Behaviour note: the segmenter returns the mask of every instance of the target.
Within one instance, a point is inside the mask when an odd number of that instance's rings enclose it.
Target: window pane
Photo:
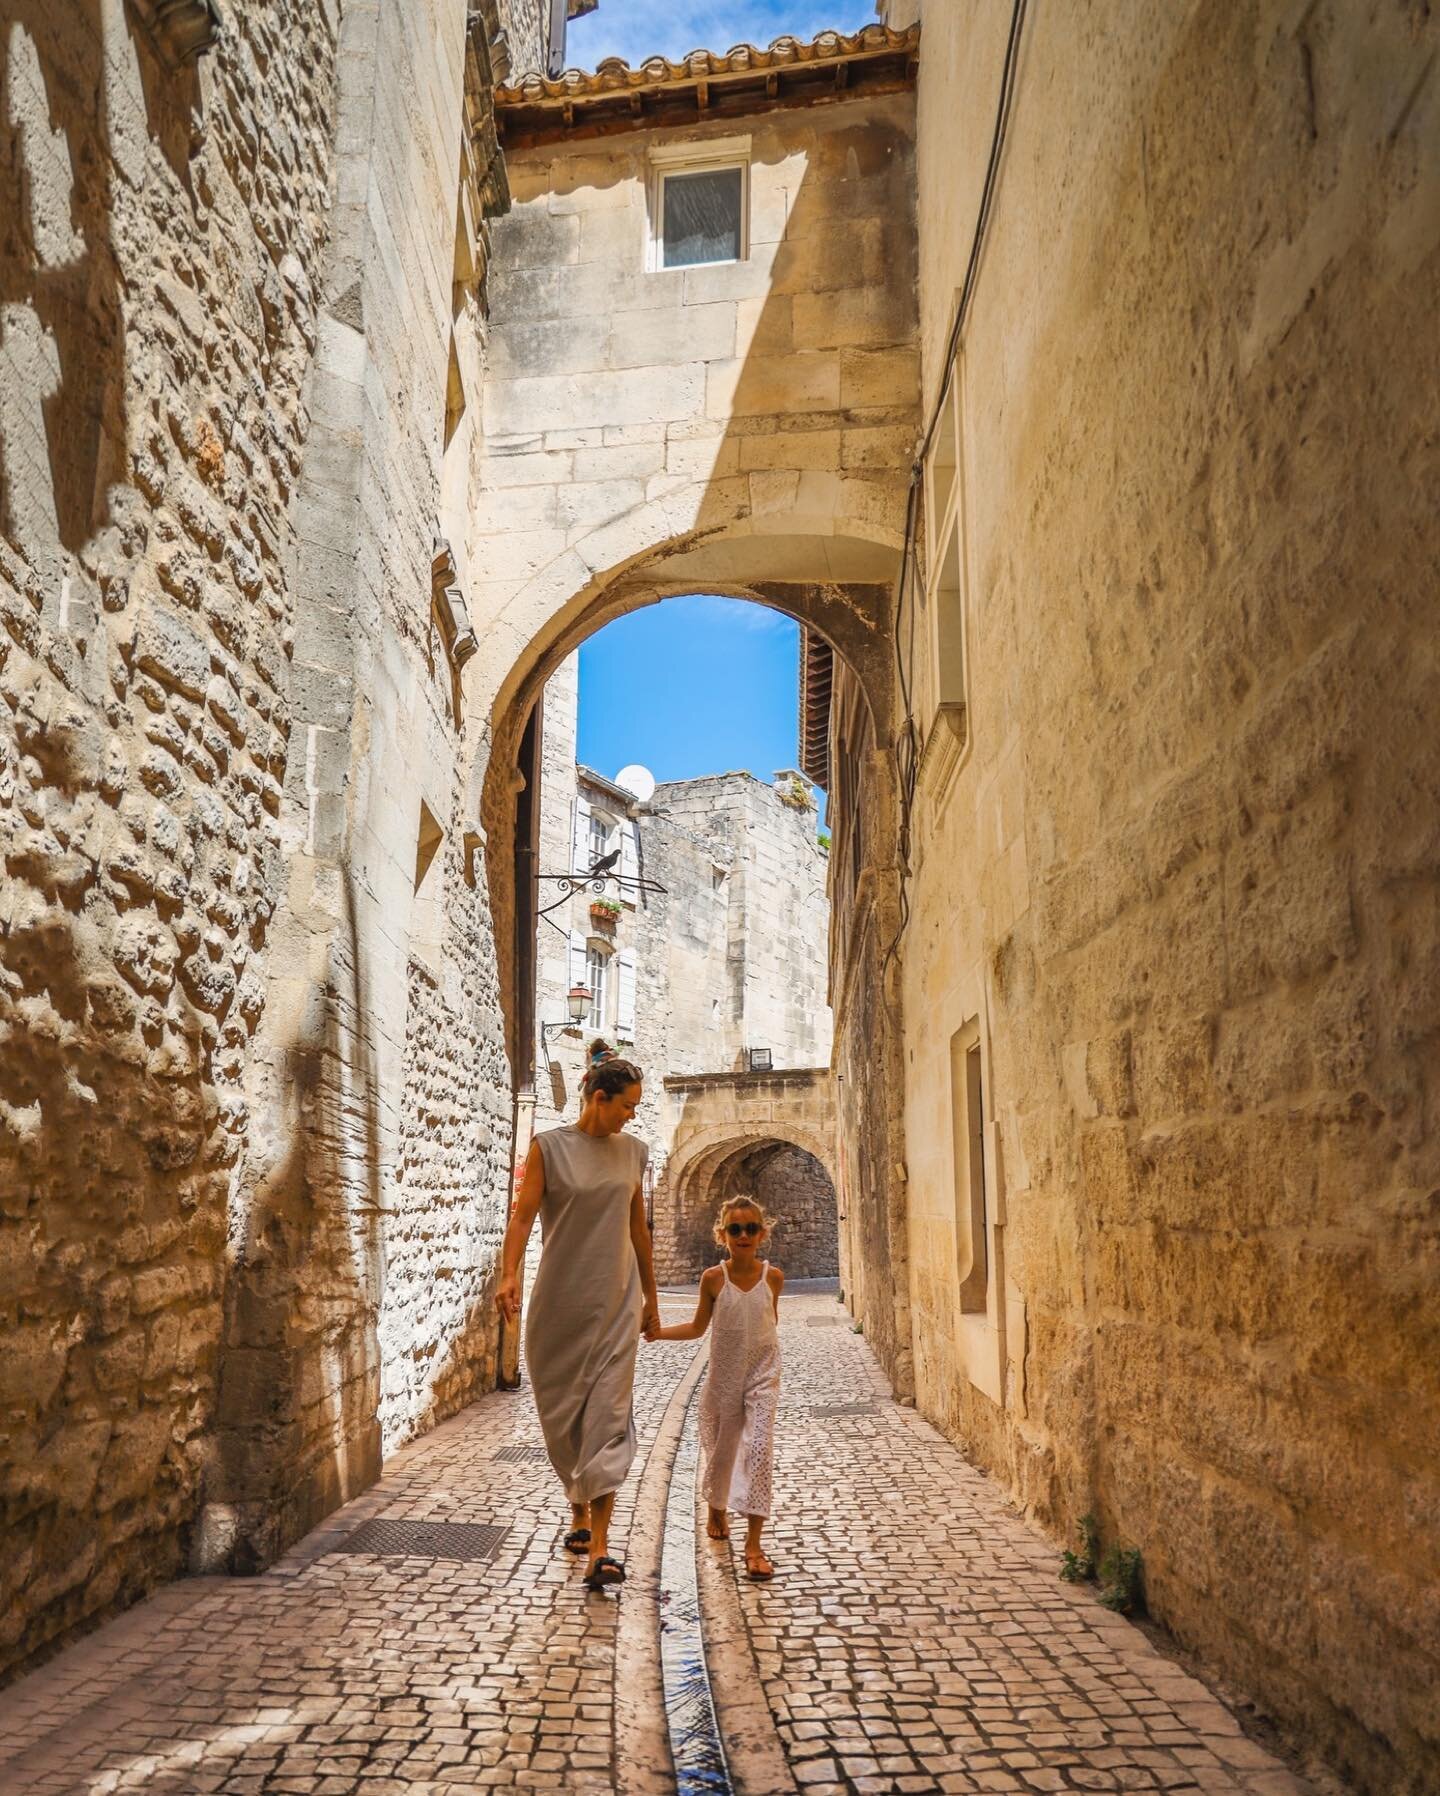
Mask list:
[[[670,267],[738,260],[741,252],[741,218],[742,170],[730,169],[666,176],[663,187],[663,266]]]
[[[588,953],[588,982],[592,993],[589,1019],[593,1026],[603,1027],[607,1020],[607,982],[608,956],[593,948]]]

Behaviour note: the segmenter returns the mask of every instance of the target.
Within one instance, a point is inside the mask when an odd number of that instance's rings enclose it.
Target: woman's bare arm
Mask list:
[[[717,1271],[723,1278],[723,1270],[711,1267],[702,1277],[696,1312],[691,1322],[655,1328],[646,1339],[679,1341],[699,1339],[706,1333],[720,1286]]]
[[[496,1289],[496,1304],[503,1319],[512,1322],[518,1318],[520,1305],[519,1268],[543,1198],[545,1188],[543,1156],[538,1142],[532,1142],[526,1161],[521,1188],[511,1213],[502,1245],[501,1274]]]
[[[642,1319],[642,1331],[648,1335],[651,1328],[659,1325],[658,1294],[654,1272],[651,1236],[645,1213],[645,1207],[642,1187],[637,1184],[632,1195],[630,1214],[630,1236],[640,1271],[644,1303]]]

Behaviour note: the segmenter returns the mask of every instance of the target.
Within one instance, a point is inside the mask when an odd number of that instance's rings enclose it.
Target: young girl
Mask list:
[[[772,1578],[775,1568],[761,1547],[761,1534],[771,1506],[774,1426],[779,1394],[781,1364],[777,1328],[778,1306],[784,1274],[759,1256],[769,1234],[769,1222],[753,1198],[736,1196],[722,1204],[714,1233],[718,1243],[728,1249],[729,1261],[709,1268],[702,1277],[697,1311],[691,1323],[647,1330],[647,1340],[693,1340],[703,1336],[713,1317],[715,1328],[700,1410],[700,1433],[706,1461],[705,1494],[709,1509],[707,1534],[718,1541],[729,1538],[727,1510],[748,1516],[744,1560],[749,1578],[758,1581]]]

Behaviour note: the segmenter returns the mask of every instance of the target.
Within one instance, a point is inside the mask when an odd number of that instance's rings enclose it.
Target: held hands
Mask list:
[[[495,1298],[497,1309],[503,1321],[510,1323],[517,1321],[520,1311],[520,1297],[518,1276],[512,1274],[501,1279],[496,1288]]]
[[[657,1307],[646,1304],[642,1318],[641,1328],[644,1339],[648,1342],[653,1342],[661,1338],[661,1329],[660,1320]]]

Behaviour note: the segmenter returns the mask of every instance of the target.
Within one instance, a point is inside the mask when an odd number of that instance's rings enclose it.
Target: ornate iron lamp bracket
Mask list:
[[[549,913],[557,909],[574,895],[587,889],[597,896],[604,896],[608,886],[613,885],[623,897],[665,895],[667,888],[655,881],[608,872],[602,873],[571,872],[567,873],[536,875],[537,885],[553,884],[558,888],[558,896],[537,910],[538,917],[550,922],[550,926],[565,935],[559,924],[550,921]]]

